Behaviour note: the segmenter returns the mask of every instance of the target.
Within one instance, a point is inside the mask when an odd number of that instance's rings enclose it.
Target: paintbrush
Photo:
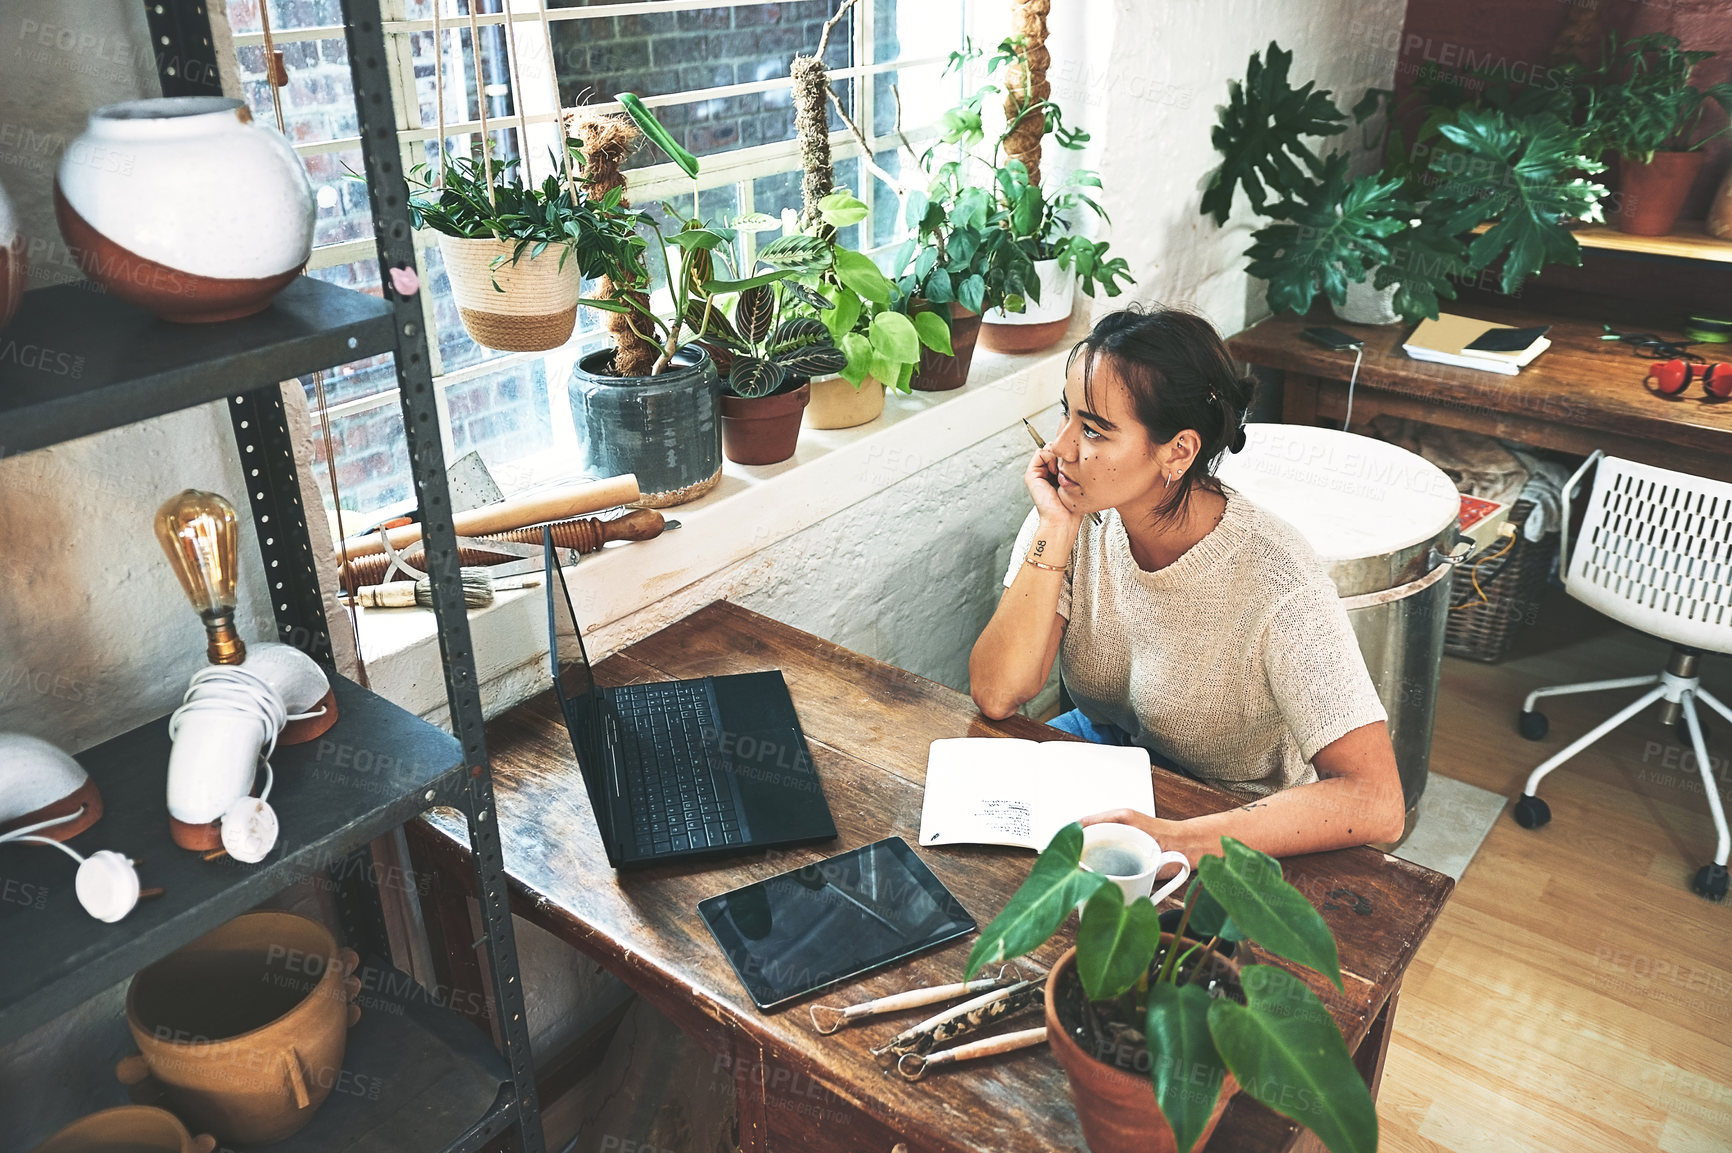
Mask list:
[[[1025,416],[1022,421],[1030,433],[1038,447],[1046,448],[1046,442]],[[1096,511],[1089,514],[1096,525],[1103,524],[1100,512]]]
[[[399,581],[361,587],[355,591],[354,603],[371,608],[433,607],[431,578],[425,576],[413,581]],[[510,581],[495,582],[486,569],[463,567],[460,573],[466,609],[475,609],[489,606],[494,602],[496,591],[536,587],[540,584],[540,576],[532,576]]]

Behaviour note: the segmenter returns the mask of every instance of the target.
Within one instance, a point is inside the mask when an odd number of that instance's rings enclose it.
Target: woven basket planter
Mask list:
[[[544,351],[564,345],[574,331],[581,279],[576,259],[568,256],[560,269],[561,247],[551,245],[537,257],[510,261],[516,243],[487,238],[471,239],[439,235],[439,247],[464,328],[479,345],[502,351]],[[505,259],[494,269],[493,262],[501,256]]]

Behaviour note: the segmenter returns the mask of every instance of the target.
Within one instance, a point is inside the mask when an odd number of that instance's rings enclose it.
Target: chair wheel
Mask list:
[[[1544,826],[1551,818],[1549,806],[1538,797],[1524,794],[1514,805],[1513,815],[1518,824],[1527,829],[1534,829]]]
[[[1728,870],[1727,866],[1710,864],[1702,867],[1695,876],[1692,887],[1694,892],[1711,900],[1718,901],[1724,900],[1728,892]]]
[[[1687,723],[1681,715],[1674,725],[1676,736],[1682,746],[1687,749],[1694,747]],[[1705,746],[1711,738],[1711,731],[1707,722],[1698,715],[1698,722]]]
[[[1523,711],[1518,717],[1518,728],[1520,735],[1531,741],[1538,741],[1544,739],[1549,729],[1549,723],[1547,717],[1542,713],[1535,711]]]

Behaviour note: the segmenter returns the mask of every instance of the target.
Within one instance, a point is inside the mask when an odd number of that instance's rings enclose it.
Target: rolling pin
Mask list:
[[[610,519],[591,517],[554,522],[551,526],[555,547],[589,553],[614,540],[650,540],[660,535],[666,523],[662,513],[654,509],[635,509],[624,515]],[[378,584],[388,566],[388,559],[381,554],[348,563],[346,567],[358,585]],[[522,559],[514,555],[491,553],[471,548],[459,548],[459,563],[463,566],[482,566]],[[485,539],[532,544],[541,542],[542,531],[539,525],[489,535]],[[423,554],[407,558],[415,564]]]
[[[451,518],[456,535],[470,537],[506,532],[553,521],[559,521],[637,501],[642,496],[634,473],[576,484],[511,498],[456,514]],[[337,564],[360,557],[382,554],[384,550],[377,533],[348,538],[337,546]],[[422,539],[422,525],[415,523],[385,530],[392,546],[399,550]]]

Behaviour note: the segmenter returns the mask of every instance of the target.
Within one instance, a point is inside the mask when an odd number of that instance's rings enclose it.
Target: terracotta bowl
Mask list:
[[[352,950],[339,950],[329,931],[313,920],[279,911],[244,914],[135,975],[126,999],[127,1021],[149,1073],[159,1083],[164,1099],[195,1126],[229,1144],[262,1144],[281,1140],[305,1126],[336,1084],[343,1067],[347,1031],[360,1012],[348,1003],[361,984],[351,973],[359,960]],[[121,1078],[130,1079],[123,1061]]]
[[[147,1106],[131,1105],[106,1110],[83,1117],[62,1129],[34,1149],[32,1153],[211,1153],[217,1143],[209,1135],[194,1137],[174,1115],[162,1109]]]

